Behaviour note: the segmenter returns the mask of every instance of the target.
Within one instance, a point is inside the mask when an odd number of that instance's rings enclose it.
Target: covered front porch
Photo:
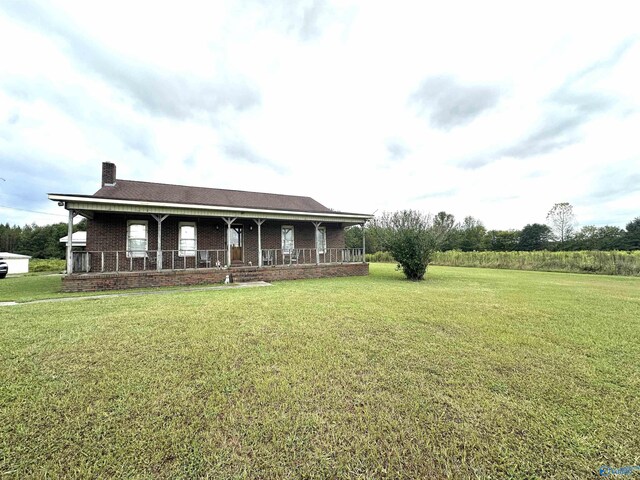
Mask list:
[[[242,266],[263,267],[364,262],[364,242],[361,248],[345,248],[345,222],[313,220],[266,218],[221,217],[181,214],[142,214],[135,212],[118,212],[84,211],[79,214],[88,218],[86,248],[82,251],[74,251],[73,246],[67,243],[67,274],[92,273],[179,270],[210,268],[223,269]],[[78,211],[71,210],[69,216],[69,230]]]
[[[90,202],[72,200],[66,195],[64,205],[68,211],[68,239],[72,236],[74,218],[79,215],[87,218],[87,237],[85,251],[75,252],[71,241],[66,244],[67,274],[81,273],[213,268],[228,268],[232,266],[259,266],[298,265],[364,262],[365,238],[361,248],[345,248],[345,228],[352,225],[363,224],[369,217],[329,212],[318,213],[312,212],[242,211],[230,216],[213,207],[186,208],[182,206],[165,206],[152,209],[147,205],[114,205],[94,199]]]

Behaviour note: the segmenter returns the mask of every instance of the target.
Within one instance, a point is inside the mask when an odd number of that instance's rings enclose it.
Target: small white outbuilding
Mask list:
[[[0,252],[0,260],[5,262],[8,266],[8,274],[28,273],[29,269],[29,264],[30,256],[6,252]]]
[[[72,247],[84,249],[86,246],[86,231],[79,231],[72,234]],[[65,245],[67,244],[68,236],[63,236],[65,237],[60,238],[60,243]]]

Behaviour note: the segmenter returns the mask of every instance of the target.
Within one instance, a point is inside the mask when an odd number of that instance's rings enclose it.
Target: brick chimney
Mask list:
[[[116,181],[116,164],[109,162],[102,162],[102,186],[111,186],[115,185]]]

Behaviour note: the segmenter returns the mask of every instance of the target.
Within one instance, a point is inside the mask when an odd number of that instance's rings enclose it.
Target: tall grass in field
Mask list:
[[[432,261],[433,265],[489,268],[587,273],[615,275],[640,276],[640,251],[577,251],[557,252],[541,251],[521,252],[517,251],[511,252],[465,252],[453,250],[435,253]]]
[[[366,261],[372,263],[394,263],[395,261],[391,253],[384,251],[379,251],[372,254],[366,254]]]

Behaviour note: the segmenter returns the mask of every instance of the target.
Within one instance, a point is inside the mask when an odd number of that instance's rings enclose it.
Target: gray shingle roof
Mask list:
[[[200,187],[165,184],[117,179],[115,185],[102,187],[93,196],[98,198],[126,200],[216,206],[309,212],[331,212],[331,210],[310,197],[265,193]]]

